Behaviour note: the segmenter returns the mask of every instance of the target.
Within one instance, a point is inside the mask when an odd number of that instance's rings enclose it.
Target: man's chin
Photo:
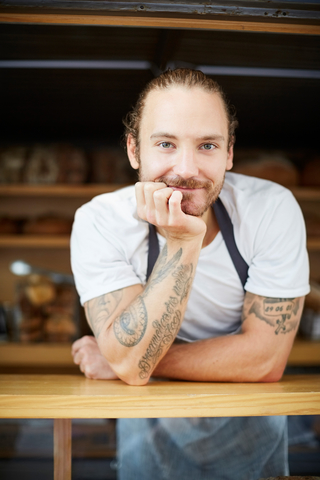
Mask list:
[[[186,201],[182,201],[181,205],[181,209],[185,214],[193,216],[200,217],[207,211],[211,204],[207,205],[196,205],[190,202]]]

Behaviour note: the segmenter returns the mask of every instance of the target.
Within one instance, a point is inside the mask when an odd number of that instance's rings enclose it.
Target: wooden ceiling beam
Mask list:
[[[31,24],[77,25],[96,26],[145,27],[188,29],[237,31],[279,33],[291,34],[320,35],[320,24],[278,22],[279,20],[272,22],[248,21],[240,18],[228,20],[201,18],[157,17],[153,16],[131,16],[103,15],[76,13],[45,13],[19,12],[19,9],[8,11],[2,9],[0,12],[0,23]]]

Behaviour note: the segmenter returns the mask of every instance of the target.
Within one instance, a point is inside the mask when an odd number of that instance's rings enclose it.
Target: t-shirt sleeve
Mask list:
[[[284,189],[282,194],[270,203],[264,218],[256,216],[255,221],[258,225],[253,246],[253,259],[249,269],[249,277],[244,289],[258,295],[280,298],[292,298],[308,294],[310,290],[309,283],[309,264],[306,246],[306,233],[303,215],[297,202],[290,191]]]
[[[71,264],[77,290],[79,294],[82,306],[87,301],[91,299],[110,292],[133,285],[142,283],[126,256],[120,236],[121,232],[117,232],[112,229],[105,229],[105,222],[103,230],[100,228],[99,221],[94,214],[94,212],[82,207],[76,213],[71,236]]]

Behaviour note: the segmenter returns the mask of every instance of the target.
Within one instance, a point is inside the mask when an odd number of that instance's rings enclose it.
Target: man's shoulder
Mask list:
[[[77,212],[79,214],[88,215],[91,217],[98,217],[101,215],[105,218],[109,217],[121,220],[123,217],[128,219],[135,215],[136,209],[136,204],[134,186],[129,186],[115,191],[98,195],[91,200],[80,207]]]
[[[91,201],[83,205],[77,210],[73,229],[85,231],[97,232],[109,238],[123,238],[126,240],[130,235],[139,234],[140,231],[144,232],[145,228],[145,223],[138,217],[137,212],[134,186],[130,186],[119,190],[94,197]]]
[[[227,171],[224,185],[221,194],[221,199],[226,204],[226,208],[231,211],[235,210],[241,214],[245,214],[245,212],[256,212],[260,213],[271,210],[284,202],[296,202],[291,191],[281,185],[271,181]]]

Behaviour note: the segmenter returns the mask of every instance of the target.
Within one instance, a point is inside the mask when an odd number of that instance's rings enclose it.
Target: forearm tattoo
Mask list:
[[[148,317],[146,307],[144,302],[142,296],[139,296],[135,302],[115,320],[113,324],[115,336],[122,345],[129,347],[135,346],[140,342],[144,335],[146,330]]]
[[[170,276],[174,278],[174,283],[172,290],[167,299],[164,299],[163,306],[163,311],[159,313],[159,317],[152,321],[152,325],[154,332],[144,354],[138,363],[139,373],[140,378],[144,379],[149,375],[161,356],[170,346],[173,342],[180,328],[182,317],[181,304],[188,296],[192,283],[194,270],[192,265],[179,264],[183,252],[181,247],[169,260],[167,246],[165,246],[162,251],[157,261],[151,276],[143,293],[137,297],[135,301],[113,322],[113,328],[115,336],[119,343],[127,347],[132,347],[136,345],[141,341],[145,334],[149,317],[145,301],[148,295],[155,285],[168,280]]]
[[[167,246],[165,246],[162,251],[157,261],[149,281],[143,293],[137,297],[136,301],[115,320],[113,324],[114,333],[118,341],[123,345],[128,347],[132,347],[138,344],[142,339],[144,337],[148,321],[148,315],[144,300],[149,291],[157,284],[166,279],[170,273],[174,270],[180,259],[182,254],[182,249],[179,249],[177,253],[169,260],[168,259]]]
[[[247,292],[244,303],[242,319],[244,321],[251,313],[259,319],[271,326],[274,330],[275,335],[285,334],[297,329],[300,318],[299,314],[301,298],[277,298],[261,297]]]
[[[182,317],[182,313],[180,307],[183,299],[187,298],[192,283],[193,275],[193,267],[191,263],[190,265],[181,265],[171,274],[175,279],[175,283],[173,287],[173,291],[176,295],[170,295],[169,299],[164,304],[164,311],[161,316],[160,320],[155,320],[151,323],[155,331],[147,348],[145,353],[138,363],[140,379],[143,379],[148,377],[162,355],[172,344],[180,328]]]
[[[182,254],[182,249],[180,248],[176,254],[168,261],[167,257],[168,255],[167,246],[166,244],[160,254],[148,283],[147,284],[142,296],[146,296],[152,288],[163,280],[167,278],[169,273],[171,273],[175,269],[178,264]]]
[[[98,338],[103,328],[106,324],[112,315],[115,311],[123,297],[123,290],[118,290],[104,295],[92,300],[86,304],[85,309],[88,322],[96,338]]]

